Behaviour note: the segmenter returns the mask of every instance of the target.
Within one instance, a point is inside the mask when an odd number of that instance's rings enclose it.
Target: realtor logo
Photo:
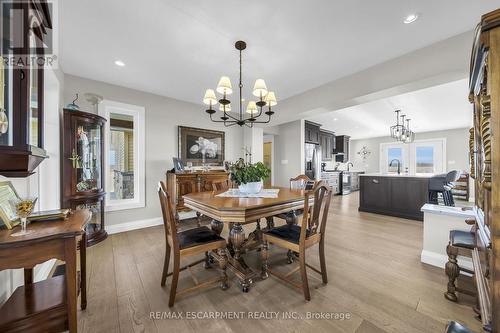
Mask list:
[[[55,38],[55,22],[54,21],[57,17],[55,2],[44,0],[35,2],[28,0],[0,0],[1,5],[0,8],[1,22],[0,27],[2,64],[7,68],[31,67],[42,68],[53,68],[57,65],[56,46],[57,38]]]

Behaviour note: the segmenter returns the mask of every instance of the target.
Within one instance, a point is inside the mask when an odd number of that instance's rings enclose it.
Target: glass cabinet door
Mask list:
[[[93,203],[88,203],[78,204],[75,208],[75,210],[88,209],[91,213],[92,216],[90,221],[85,228],[87,235],[91,238],[93,234],[99,232],[103,228],[102,223],[103,201],[98,201]]]
[[[75,147],[72,155],[73,166],[76,170],[76,185],[75,192],[80,192],[97,191],[102,189],[102,182],[101,147],[101,136],[102,126],[99,124],[86,122],[77,118],[74,123],[75,135]]]
[[[0,146],[13,146],[13,137],[12,124],[13,114],[12,97],[13,95],[12,90],[12,86],[13,70],[5,67],[3,63],[4,62],[0,62]]]

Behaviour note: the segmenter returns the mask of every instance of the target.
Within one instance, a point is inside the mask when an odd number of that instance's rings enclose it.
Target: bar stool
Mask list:
[[[455,206],[453,198],[452,190],[454,186],[453,182],[456,182],[460,177],[461,173],[455,170],[447,173],[434,176],[429,178],[428,191],[428,203],[434,204],[438,205],[438,194],[441,193],[443,198],[444,204],[447,206]]]

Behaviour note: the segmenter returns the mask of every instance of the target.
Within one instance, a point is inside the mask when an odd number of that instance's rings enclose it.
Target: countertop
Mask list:
[[[421,211],[423,212],[441,215],[445,215],[458,217],[469,218],[475,218],[475,213],[471,207],[456,207],[437,205],[427,203],[422,206]]]
[[[397,175],[399,174],[391,174],[373,173],[367,173],[359,175],[361,176],[365,176],[380,177],[384,177],[403,178],[430,178],[434,176],[434,174],[419,174],[415,175],[405,174],[404,173]]]

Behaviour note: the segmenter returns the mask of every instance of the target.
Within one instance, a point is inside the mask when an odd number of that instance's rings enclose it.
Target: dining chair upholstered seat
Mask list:
[[[224,290],[228,288],[228,278],[226,273],[227,259],[226,247],[227,247],[226,241],[215,231],[203,226],[179,232],[177,229],[177,224],[173,212],[172,201],[168,193],[164,182],[159,182],[158,191],[164,224],[165,236],[165,244],[166,248],[161,283],[161,287],[166,284],[167,277],[172,276],[168,306],[172,307],[177,296],[204,287],[220,282],[220,287]],[[178,291],[177,288],[180,272],[200,263],[205,262],[206,268],[210,268],[213,261],[215,256],[220,270],[220,277],[207,281],[199,283],[197,278],[193,277],[196,285]],[[205,258],[191,263],[183,267],[179,265],[182,257],[205,254]],[[168,272],[170,263],[171,255],[173,259],[173,268],[172,272]]]
[[[272,236],[280,238],[286,241],[292,242],[298,244],[299,242],[300,237],[301,227],[297,225],[292,225],[286,224],[279,227],[274,228],[268,231],[267,232],[268,235],[272,235]],[[306,237],[310,236],[309,235],[309,230],[306,230]]]
[[[218,241],[223,241],[225,240],[216,233],[205,226],[201,226],[203,227],[199,227],[180,232],[177,235],[178,240],[180,249],[184,249],[195,246]]]
[[[304,191],[304,203],[302,221],[300,226],[295,224],[288,224],[267,230],[263,230],[263,243],[261,248],[262,270],[261,276],[264,280],[270,274],[303,291],[304,297],[307,301],[311,300],[308,282],[306,267],[317,273],[321,274],[322,281],[325,285],[328,281],[327,276],[325,254],[325,230],[332,193],[331,189],[323,182],[319,182],[310,190]],[[299,266],[285,275],[270,270],[268,266],[268,250],[269,244],[278,246],[298,255]],[[319,254],[320,270],[306,263],[306,250],[317,244],[319,245]],[[289,279],[296,271],[300,271],[301,277],[301,283]]]
[[[455,230],[451,230],[450,233],[450,242],[452,246],[470,249],[474,248],[476,243],[475,240],[475,233],[469,231]]]

